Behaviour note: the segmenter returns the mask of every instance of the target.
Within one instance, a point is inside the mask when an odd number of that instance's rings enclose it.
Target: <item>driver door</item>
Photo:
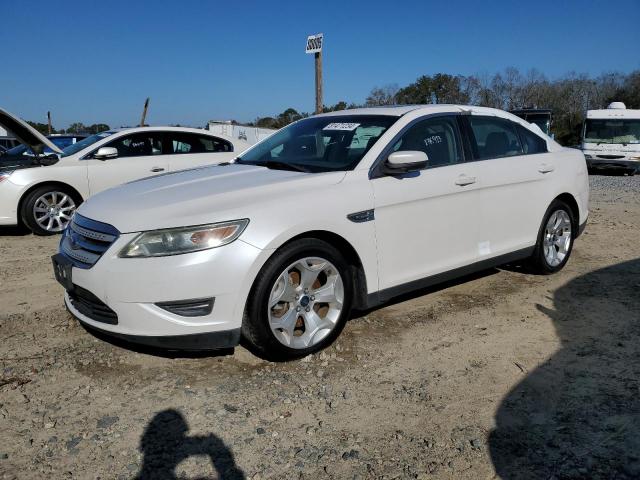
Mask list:
[[[478,244],[479,212],[476,163],[464,163],[463,147],[456,115],[426,117],[417,121],[398,139],[393,141],[392,149],[386,152],[386,156],[395,151],[424,151],[429,159],[427,169],[398,176],[383,176],[372,179],[375,201],[375,217],[379,267],[379,289],[383,290],[411,283],[415,281],[473,263],[478,260]]]
[[[102,146],[117,148],[119,157],[103,160],[92,158],[88,160],[88,168],[89,190],[91,195],[111,187],[135,180],[160,174],[169,170],[168,156],[163,153],[163,132],[139,132],[122,136]]]

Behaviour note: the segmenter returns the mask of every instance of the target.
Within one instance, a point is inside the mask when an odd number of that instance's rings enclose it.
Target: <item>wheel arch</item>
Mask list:
[[[363,264],[359,254],[350,242],[342,236],[336,233],[326,230],[310,230],[295,235],[288,239],[271,252],[269,256],[262,265],[260,271],[266,262],[270,258],[283,248],[293,242],[302,239],[315,239],[323,241],[331,245],[340,251],[351,268],[351,273],[354,286],[354,299],[353,308],[360,309],[366,308],[367,304],[367,285],[365,272]]]
[[[55,186],[69,191],[73,198],[77,202],[77,206],[84,201],[84,199],[78,190],[67,183],[58,181],[41,181],[30,186],[23,192],[19,199],[17,211],[18,220],[23,223],[22,214],[22,209],[27,196],[37,189],[46,186]]]
[[[567,192],[565,192],[555,197],[552,202],[558,200],[563,202],[567,204],[570,208],[576,224],[573,227],[574,232],[574,236],[577,236],[580,220],[580,211],[578,203],[573,195]]]

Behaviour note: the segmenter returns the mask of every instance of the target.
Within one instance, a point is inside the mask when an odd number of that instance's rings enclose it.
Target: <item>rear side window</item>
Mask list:
[[[170,153],[178,154],[199,153],[232,152],[233,148],[232,144],[225,140],[216,137],[178,132],[174,133],[170,132],[168,133]]]
[[[525,154],[529,154],[544,153],[548,151],[546,141],[539,136],[529,130],[525,128],[518,124],[518,129],[522,143],[523,149]]]
[[[519,137],[517,133],[516,124],[507,120],[495,117],[470,116],[469,119],[472,135],[471,142],[476,158],[480,160],[521,155],[524,153]]]
[[[428,168],[433,167],[449,165],[462,162],[463,158],[457,125],[456,118],[443,116],[423,120],[410,127],[402,136],[393,147],[393,151],[421,151],[426,153],[428,157]]]

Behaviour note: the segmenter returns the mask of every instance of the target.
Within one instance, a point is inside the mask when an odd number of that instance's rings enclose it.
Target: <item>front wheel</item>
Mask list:
[[[256,280],[247,303],[242,329],[243,336],[260,356],[274,360],[284,360],[298,358],[325,348],[339,335],[350,313],[353,295],[353,284],[349,266],[336,248],[326,242],[316,239],[302,239],[290,243],[277,252],[265,265]]]
[[[568,260],[572,251],[574,236],[574,229],[577,222],[573,217],[572,211],[567,204],[559,200],[555,200],[548,209],[543,220],[540,230],[536,247],[529,263],[530,268],[534,273],[543,274],[551,274],[560,270],[564,267]]]
[[[78,203],[72,194],[63,187],[53,186],[43,186],[29,193],[22,204],[21,216],[24,223],[35,235],[53,235],[62,232],[69,223]]]

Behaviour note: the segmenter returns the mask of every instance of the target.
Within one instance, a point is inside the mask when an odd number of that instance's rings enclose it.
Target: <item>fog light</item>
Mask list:
[[[212,311],[215,299],[216,298],[201,298],[199,299],[195,299],[155,303],[155,305],[169,312],[180,316],[189,317],[208,316]]]

